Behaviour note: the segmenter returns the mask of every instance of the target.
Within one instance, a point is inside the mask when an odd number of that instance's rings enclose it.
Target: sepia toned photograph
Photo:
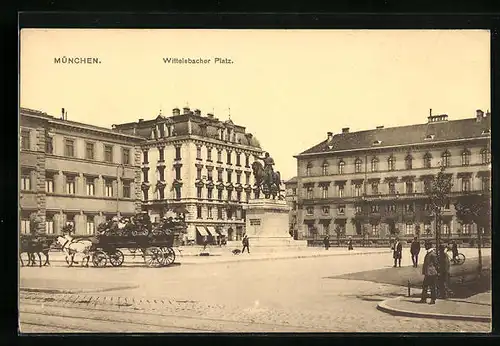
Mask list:
[[[62,333],[387,333],[490,333],[491,327],[491,129],[490,32],[486,30],[277,30],[127,29],[21,29],[19,39],[19,177],[18,235],[19,334]]]

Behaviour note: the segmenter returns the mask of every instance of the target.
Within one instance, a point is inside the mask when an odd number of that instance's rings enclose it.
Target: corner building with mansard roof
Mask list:
[[[140,184],[140,156],[139,144],[143,139],[139,136],[121,133],[109,129],[68,120],[64,112],[58,117],[36,110],[20,108],[20,154],[19,158],[20,178],[20,233],[29,233],[34,223],[29,223],[34,217],[38,219],[38,231],[57,235],[68,222],[74,225],[76,234],[82,235],[93,234],[98,224],[116,215],[130,216],[141,210],[140,195],[135,193]]]
[[[475,224],[460,224],[456,217],[453,203],[454,197],[472,193],[477,193],[489,196],[491,169],[490,161],[491,115],[477,109],[475,117],[458,120],[449,120],[447,115],[429,115],[427,123],[387,128],[381,126],[371,130],[351,132],[345,127],[339,134],[327,133],[327,138],[320,143],[296,156],[297,162],[297,220],[300,233],[307,238],[320,237],[325,234],[335,234],[334,230],[337,226],[345,230],[346,235],[360,236],[367,229],[369,238],[387,238],[391,230],[398,229],[400,237],[413,237],[418,228],[423,235],[427,229],[434,230],[434,223],[426,193],[431,178],[438,173],[441,165],[446,166],[445,173],[451,175],[453,185],[449,200],[443,211],[441,235],[447,236],[473,234],[478,231]]]
[[[189,241],[199,243],[206,237],[213,239],[220,233],[226,235],[229,240],[238,240],[244,232],[245,222],[245,214],[243,207],[254,194],[253,186],[254,182],[251,166],[257,156],[263,155],[260,144],[252,134],[245,132],[245,127],[234,124],[231,120],[222,121],[209,114],[202,116],[200,110],[192,110],[186,107],[182,109],[174,108],[171,116],[158,115],[155,119],[149,120],[140,119],[136,122],[114,125],[115,131],[141,137],[141,177],[140,190],[143,209],[148,211],[153,219],[168,215],[169,211],[186,210],[187,236]]]

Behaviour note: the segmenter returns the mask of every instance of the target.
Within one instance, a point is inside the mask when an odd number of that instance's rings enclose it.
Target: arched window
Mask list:
[[[388,170],[391,171],[395,170],[395,159],[393,155],[391,155],[388,159]]]
[[[411,170],[412,168],[412,164],[413,158],[411,154],[408,154],[405,159],[405,169],[407,170]]]
[[[432,164],[431,163],[432,159],[432,155],[428,152],[424,155],[423,159],[424,163],[424,168],[431,168]]]
[[[360,173],[362,170],[362,160],[359,158],[358,157],[355,161],[355,173]]]
[[[371,160],[371,171],[373,172],[377,172],[378,170],[379,161],[376,157]]]
[[[324,175],[328,175],[328,162],[326,161],[324,161],[322,165],[322,174]]]
[[[450,163],[450,159],[451,155],[449,151],[447,149],[442,155],[442,160],[441,165],[444,167],[448,167]]]
[[[338,174],[344,174],[344,172],[345,162],[341,160],[338,164]]]
[[[484,164],[489,164],[491,160],[491,154],[489,150],[485,148],[483,149],[482,149],[480,153],[481,155],[481,163]]]
[[[468,166],[470,163],[470,151],[468,149],[464,149],[464,150],[461,155],[462,166]]]
[[[306,176],[311,176],[312,163],[309,162],[306,167]]]

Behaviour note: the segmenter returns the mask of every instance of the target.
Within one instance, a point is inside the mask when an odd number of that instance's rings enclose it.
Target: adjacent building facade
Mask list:
[[[454,197],[477,192],[489,195],[491,170],[490,159],[491,125],[491,115],[478,110],[473,118],[449,121],[447,115],[430,115],[426,124],[386,128],[381,126],[371,130],[351,132],[345,127],[339,135],[328,132],[324,141],[296,156],[298,179],[289,186],[297,189],[297,223],[299,231],[304,237],[309,238],[333,233],[335,229],[343,231],[348,235],[360,235],[367,231],[370,237],[385,237],[396,228],[400,235],[412,237],[419,229],[421,233],[435,228],[426,191],[433,176],[444,166],[446,174],[450,174],[453,185],[449,200],[443,211],[442,234],[470,234],[477,231],[476,224],[459,224],[453,207]]]
[[[299,230],[297,220],[297,203],[298,199],[297,190],[297,184],[298,180],[296,176],[284,183],[285,187],[285,198],[290,209],[289,218],[289,229],[291,234],[293,235],[294,239],[299,239]]]
[[[62,227],[68,223],[73,223],[77,234],[93,234],[97,225],[115,215],[132,215],[141,209],[140,190],[141,176],[140,166],[141,152],[139,148],[141,137],[68,120],[64,110],[59,118],[39,111],[20,108],[20,121],[20,229],[21,233],[30,233],[30,219],[36,215],[41,222],[38,226],[40,232],[59,233]]]
[[[228,240],[238,240],[244,232],[245,218],[243,206],[249,199],[254,197],[254,181],[251,166],[257,156],[262,156],[262,151],[259,143],[253,135],[245,132],[245,127],[234,124],[231,120],[222,121],[209,114],[202,116],[200,110],[192,110],[186,107],[182,110],[174,108],[171,116],[158,115],[155,119],[149,120],[140,119],[136,122],[113,125],[114,131],[121,134],[142,137],[140,148],[141,154],[140,195],[143,209],[148,211],[153,218],[161,217],[173,210],[186,210],[187,236],[190,241],[200,242],[207,237],[216,237],[218,232],[228,236]]]

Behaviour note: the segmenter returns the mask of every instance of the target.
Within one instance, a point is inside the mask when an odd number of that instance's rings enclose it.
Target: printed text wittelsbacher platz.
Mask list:
[[[233,64],[234,62],[229,58],[222,58],[218,57],[211,59],[213,58],[180,58],[164,57],[162,61],[166,64]]]

